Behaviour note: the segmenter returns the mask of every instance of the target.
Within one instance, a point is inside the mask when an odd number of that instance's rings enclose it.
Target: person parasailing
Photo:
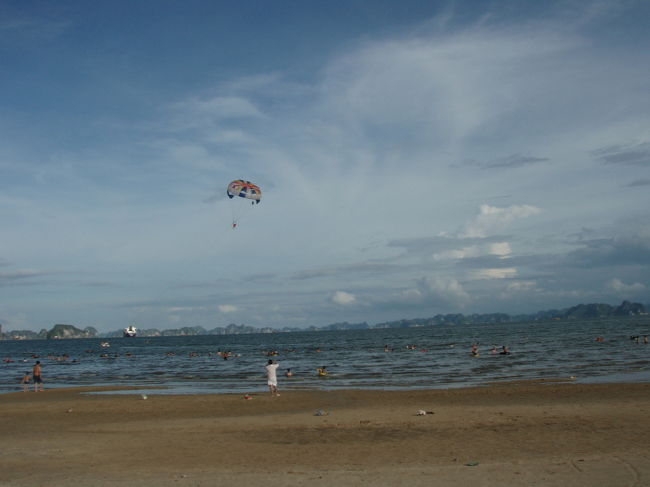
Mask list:
[[[248,205],[246,204],[250,201],[252,207],[260,203],[262,192],[259,186],[249,181],[240,179],[230,182],[227,188],[227,194],[231,201],[232,219],[232,230],[236,229],[245,209]]]

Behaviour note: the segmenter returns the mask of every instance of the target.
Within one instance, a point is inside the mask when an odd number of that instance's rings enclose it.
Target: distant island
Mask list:
[[[101,336],[95,328],[91,327],[80,329],[72,325],[64,324],[55,324],[51,330],[42,329],[39,333],[28,330],[16,330],[2,333],[2,328],[0,325],[0,339],[58,339],[81,338],[93,338]]]
[[[471,314],[439,314],[429,318],[404,319],[371,325],[366,322],[356,323],[340,322],[319,327],[313,326],[303,328],[293,327],[286,327],[279,329],[268,327],[258,328],[242,324],[233,324],[208,330],[200,326],[161,330],[155,329],[138,329],[138,336],[143,337],[172,336],[225,335],[263,333],[280,333],[306,331],[326,331],[423,327],[448,324],[458,325],[469,324],[481,324],[512,323],[532,321],[574,321],[586,319],[596,319],[647,315],[646,307],[642,304],[624,301],[618,307],[602,303],[580,304],[566,309],[541,311],[531,314],[510,315],[505,313]],[[3,332],[0,324],[0,339],[60,339],[83,338],[111,338],[122,337],[123,330],[100,334],[94,327],[86,327],[81,329],[69,324],[56,324],[50,331],[43,329],[39,332],[24,330]]]

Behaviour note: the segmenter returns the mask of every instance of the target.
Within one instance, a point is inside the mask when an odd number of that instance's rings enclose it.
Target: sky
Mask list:
[[[650,2],[644,1],[283,0],[273,1],[59,1],[1,0],[0,11],[0,322],[4,330],[47,330],[59,322],[109,332],[131,324],[144,328],[217,327],[232,323],[273,328],[319,326],[344,321],[375,323],[447,313],[527,313],[591,302],[650,301]],[[241,208],[225,194],[229,181],[246,179],[262,187],[262,203]],[[236,229],[232,228],[233,211],[244,211]]]

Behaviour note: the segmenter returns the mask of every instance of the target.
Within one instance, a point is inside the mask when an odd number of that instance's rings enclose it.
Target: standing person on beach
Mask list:
[[[277,384],[277,369],[279,366],[279,364],[271,359],[269,359],[266,366],[267,376],[267,381],[271,395],[274,396],[279,396]]]
[[[34,392],[38,392],[40,386],[40,391],[44,391],[43,380],[42,382],[41,372],[41,368],[40,361],[36,361],[32,371],[34,386]]]

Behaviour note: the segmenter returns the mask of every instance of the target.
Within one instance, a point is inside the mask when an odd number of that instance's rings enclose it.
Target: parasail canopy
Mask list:
[[[260,202],[262,193],[260,187],[248,181],[247,181],[241,179],[232,181],[228,186],[227,193],[230,199],[237,197],[253,200],[257,204]]]

